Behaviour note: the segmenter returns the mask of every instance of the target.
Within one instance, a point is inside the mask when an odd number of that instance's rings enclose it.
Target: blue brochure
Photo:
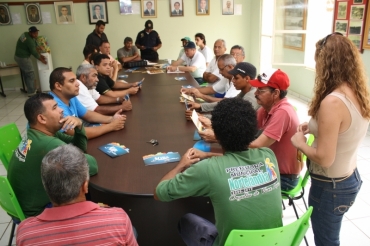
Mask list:
[[[129,149],[124,146],[125,145],[120,145],[117,143],[111,143],[104,145],[98,148],[106,154],[113,158],[116,157],[129,153]]]
[[[143,155],[144,164],[147,165],[152,165],[163,164],[172,162],[176,162],[180,161],[181,157],[179,153],[178,152],[174,152],[162,153],[160,152],[156,154],[152,154],[144,156]]]
[[[210,152],[211,148],[210,144],[202,140],[201,140],[197,142],[196,142],[193,147],[194,148],[195,148],[204,152]]]
[[[198,130],[195,130],[193,137],[193,140],[196,141],[201,140],[201,138],[199,134]]]

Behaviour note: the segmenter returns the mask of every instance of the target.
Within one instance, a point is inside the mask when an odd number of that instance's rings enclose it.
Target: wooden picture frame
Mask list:
[[[132,3],[132,1],[130,0],[119,0],[120,8],[120,14],[122,15],[126,15],[133,14]]]
[[[157,18],[157,0],[141,0],[141,14],[142,18]]]
[[[94,24],[98,21],[101,20],[106,23],[108,23],[108,10],[106,1],[88,1],[88,12],[89,22],[90,24]]]
[[[4,3],[0,3],[0,26],[3,26],[12,25],[12,20],[9,7],[8,4]]]
[[[24,8],[25,6],[27,24],[32,25],[38,24],[42,24],[42,16],[40,7],[39,3],[24,3]]]
[[[183,17],[184,15],[184,9],[183,0],[171,0],[169,1],[170,7],[170,17]]]
[[[234,15],[234,0],[221,0],[222,2],[222,15]]]
[[[56,17],[56,23],[59,24],[74,24],[75,22],[73,7],[73,1],[69,1],[65,2],[54,2],[54,5]]]
[[[363,30],[363,41],[362,48],[365,49],[370,49],[370,15],[369,17],[370,11],[370,4],[367,4],[367,16],[366,20],[365,27]]]
[[[210,0],[195,0],[196,2],[196,15],[201,16],[205,16],[210,15]]]
[[[284,23],[284,30],[305,30],[306,28],[307,17],[306,8],[307,4],[307,0],[285,0]],[[284,34],[284,48],[292,49],[301,51],[305,51],[305,34],[293,33]]]

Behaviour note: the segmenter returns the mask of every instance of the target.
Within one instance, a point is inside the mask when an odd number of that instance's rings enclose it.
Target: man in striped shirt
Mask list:
[[[82,152],[72,145],[63,145],[51,151],[43,158],[41,166],[41,174],[43,185],[54,207],[45,209],[40,215],[26,219],[19,226],[17,230],[17,245],[106,245],[110,244],[114,245],[137,246],[137,244],[129,216],[120,208],[102,208],[97,204],[86,200],[85,195],[88,191],[89,169],[86,159]]]

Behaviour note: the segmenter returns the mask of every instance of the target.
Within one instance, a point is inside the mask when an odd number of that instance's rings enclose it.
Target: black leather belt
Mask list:
[[[353,173],[349,175],[344,177],[334,178],[327,177],[311,173],[310,174],[311,178],[322,181],[326,182],[330,182],[334,181],[339,182],[344,180],[351,176]]]
[[[299,174],[281,174],[279,175],[293,180],[294,179],[298,179],[299,178]]]

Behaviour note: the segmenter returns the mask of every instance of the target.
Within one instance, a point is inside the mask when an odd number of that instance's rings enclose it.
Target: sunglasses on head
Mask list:
[[[323,40],[320,45],[320,48],[323,48],[326,43],[328,38],[334,35],[338,35],[343,36],[343,34],[339,32],[334,32],[334,33],[327,35]]]

